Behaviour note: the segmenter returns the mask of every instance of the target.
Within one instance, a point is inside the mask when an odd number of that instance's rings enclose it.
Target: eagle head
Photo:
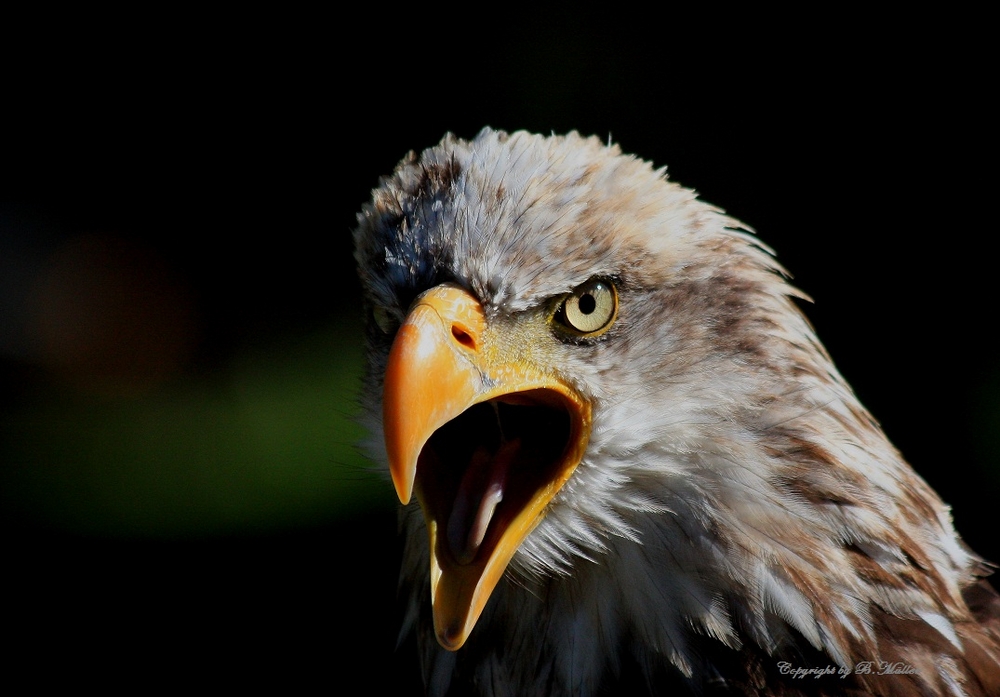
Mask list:
[[[430,693],[590,694],[635,673],[652,693],[668,684],[700,689],[717,684],[747,694],[766,694],[788,677],[781,666],[833,666],[872,693],[901,685],[932,694],[1000,691],[997,626],[976,615],[981,605],[1000,606],[984,581],[985,567],[955,535],[948,509],[898,454],[837,371],[793,299],[805,297],[790,285],[770,251],[744,227],[646,163],[594,138],[484,131],[468,142],[451,136],[419,155],[411,153],[382,181],[357,218],[356,258],[366,304],[368,356],[366,403],[373,458],[385,461],[399,498],[405,547],[400,586],[408,607],[401,633],[415,636]],[[897,676],[864,675],[854,669],[864,661],[894,661],[911,669]]]

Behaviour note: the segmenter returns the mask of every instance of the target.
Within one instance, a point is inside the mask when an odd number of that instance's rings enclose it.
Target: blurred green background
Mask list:
[[[0,498],[14,650],[7,663],[45,680],[122,687],[138,672],[148,684],[183,684],[196,676],[218,686],[318,684],[336,692],[359,665],[376,684],[412,687],[412,664],[395,653],[395,496],[389,483],[355,448],[364,434],[356,420],[363,352],[350,235],[359,206],[407,150],[433,146],[447,130],[470,138],[482,127],[594,134],[669,169],[670,175],[754,228],[817,303],[806,310],[843,373],[910,462],[954,507],[957,527],[974,550],[1000,562],[994,507],[1000,484],[1000,369],[989,329],[995,311],[994,226],[982,215],[995,196],[973,164],[995,153],[976,40],[942,48],[970,31],[960,17],[912,18],[905,32],[892,19],[832,17],[822,39],[804,28],[794,36],[753,32],[743,17],[650,19],[536,9],[531,16],[495,16],[493,24],[397,15],[330,19],[289,14],[116,19],[114,33],[94,14],[24,28],[38,40],[27,50],[7,50],[0,230]]]

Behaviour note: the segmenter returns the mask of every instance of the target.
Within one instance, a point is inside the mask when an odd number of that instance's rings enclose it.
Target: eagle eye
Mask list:
[[[565,327],[580,336],[589,337],[599,336],[610,328],[616,318],[618,301],[616,289],[612,283],[596,279],[591,279],[576,288],[563,298],[555,317]]]

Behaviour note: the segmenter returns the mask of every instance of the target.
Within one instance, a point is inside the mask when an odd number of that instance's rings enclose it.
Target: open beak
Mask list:
[[[430,567],[433,614],[437,638],[444,648],[455,651],[463,645],[519,545],[541,520],[550,501],[569,478],[582,458],[591,430],[591,405],[553,372],[543,367],[524,346],[523,333],[489,328],[480,303],[463,288],[446,283],[424,293],[415,302],[393,342],[386,369],[383,398],[383,423],[390,471],[400,501],[405,505],[415,493],[424,513],[430,541]]]

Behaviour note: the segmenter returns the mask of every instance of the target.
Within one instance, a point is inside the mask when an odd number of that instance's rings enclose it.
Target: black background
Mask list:
[[[115,17],[65,17],[25,27],[35,40],[9,50],[1,163],[5,209],[66,235],[108,228],[154,249],[194,287],[202,334],[186,369],[208,373],[245,343],[353,317],[359,299],[349,241],[355,214],[377,181],[409,150],[433,146],[447,130],[470,138],[482,127],[594,134],[669,169],[669,175],[752,227],[815,302],[807,312],[840,369],[904,455],[955,510],[956,525],[972,549],[1000,561],[994,510],[999,479],[1000,379],[994,346],[995,124],[987,105],[987,70],[972,18],[776,17],[622,17],[500,11],[466,20],[398,17],[385,7],[383,16],[272,15]],[[338,690],[357,669],[373,681],[407,684],[394,661],[395,521],[388,507],[329,525],[178,540],[97,537],[6,516],[6,577],[14,581],[7,632],[20,647],[15,663],[40,683],[64,679],[115,687],[208,681],[218,686],[316,683]],[[0,359],[7,404],[33,385],[40,370],[9,357]]]

